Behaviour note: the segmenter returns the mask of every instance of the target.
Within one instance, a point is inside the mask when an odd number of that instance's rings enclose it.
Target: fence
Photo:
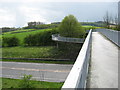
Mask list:
[[[52,36],[52,40],[57,41],[67,42],[78,43],[83,43],[85,39],[81,38],[74,38],[62,37],[58,34],[53,34]]]
[[[107,29],[96,29],[96,31],[102,33],[104,35],[114,43],[120,47],[120,40],[119,42],[120,35],[120,31],[118,31]]]
[[[73,66],[73,67],[70,72],[63,86],[62,85],[62,89],[67,88],[75,88],[73,89],[78,88],[85,88],[86,86],[86,81],[88,70],[90,56],[91,52],[91,48],[92,34],[92,30],[90,30],[88,35],[87,38],[86,38],[82,48],[78,56],[74,65]]]

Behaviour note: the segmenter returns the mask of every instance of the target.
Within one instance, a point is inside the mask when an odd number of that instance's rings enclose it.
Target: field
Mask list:
[[[87,25],[85,25],[82,26],[85,30],[94,29],[102,28],[103,27],[99,27]]]
[[[30,34],[34,34],[38,33],[52,30],[53,29],[22,29],[24,30],[19,30],[8,32],[6,32],[1,35],[0,36],[1,37],[12,37],[14,36],[17,37],[20,41],[21,46],[23,43],[23,39]]]
[[[63,83],[50,82],[46,82],[40,81],[31,80],[31,81],[35,87],[36,88],[61,88],[63,84]],[[2,88],[19,88],[18,86],[21,80],[19,79],[12,79],[6,78],[2,78]],[[0,79],[1,79],[1,78],[0,77]],[[11,90],[12,90],[13,89],[11,89]]]

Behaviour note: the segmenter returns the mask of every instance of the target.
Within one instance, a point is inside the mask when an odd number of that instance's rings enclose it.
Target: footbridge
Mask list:
[[[118,56],[118,52],[120,51],[119,46],[120,48],[120,43],[118,39],[119,37],[120,39],[120,32],[118,31],[107,29],[97,29],[93,30],[91,29],[88,34],[87,37],[84,42],[81,50],[70,72],[62,87],[63,90],[67,88],[74,88],[72,89],[81,88],[118,88],[118,61],[119,57]]]
[[[83,43],[85,39],[83,38],[73,38],[63,37],[59,35],[61,34],[53,34],[52,36],[52,40],[61,42],[65,42],[78,43]]]

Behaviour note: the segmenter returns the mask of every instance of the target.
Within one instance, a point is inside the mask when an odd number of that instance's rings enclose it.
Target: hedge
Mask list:
[[[55,43],[52,39],[51,35],[57,33],[57,30],[53,30],[49,31],[42,32],[35,34],[31,34],[25,37],[24,40],[24,45],[27,46],[43,46],[54,45]]]
[[[2,40],[2,46],[5,47],[5,46],[9,47],[18,46],[20,41],[19,40],[17,37],[3,37]]]

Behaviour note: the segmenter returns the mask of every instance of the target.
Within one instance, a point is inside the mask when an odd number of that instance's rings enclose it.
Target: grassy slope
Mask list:
[[[42,47],[10,47],[0,48],[1,51],[2,49],[2,57],[5,58],[52,58],[60,59],[64,58],[63,59],[67,57],[63,57],[63,55],[64,53],[59,51],[56,47],[50,46],[44,46]],[[43,63],[49,63],[64,64],[72,64],[75,62],[73,61],[44,61],[30,60],[15,60],[3,59],[3,61],[8,61],[23,62],[28,62]]]
[[[10,47],[0,48],[0,51],[2,48],[2,57],[11,58],[11,57],[16,58],[14,57],[19,58],[55,58],[59,53],[57,52],[59,52],[56,47],[50,46],[45,46],[47,47],[44,46],[42,47]]]
[[[32,84],[33,82],[36,88],[61,88],[63,84],[63,83],[49,82],[37,81],[33,80],[35,81],[31,80]],[[6,78],[2,78],[2,88],[12,88],[10,87],[14,88],[18,88],[18,86],[21,80],[19,79],[12,79]],[[1,79],[1,78],[0,77],[0,79]]]
[[[52,30],[53,29],[42,29],[31,31],[34,29],[26,29],[24,30],[19,30],[15,31],[7,32],[2,35],[2,37],[11,37],[15,36],[20,40],[21,46],[23,44],[23,40],[27,35],[31,34],[35,34],[41,32]],[[0,37],[1,37],[1,36],[0,35]]]
[[[18,30],[6,32],[2,32],[2,34],[14,33],[21,32],[26,32],[35,30],[37,29],[20,29]]]
[[[69,56],[64,53],[66,52],[61,52],[57,49],[54,47],[49,46],[47,47],[5,47],[1,49],[0,47],[0,50],[4,51],[2,53],[2,57],[12,58],[16,58],[14,57],[19,58],[55,58],[59,59],[60,57],[60,59],[68,57]],[[52,29],[46,29],[31,31],[34,29],[26,29],[24,30],[19,30],[15,31],[7,32],[2,35],[4,37],[10,37],[14,36],[18,37],[21,41],[21,44],[22,46],[23,38],[30,34],[34,34],[40,32],[48,31]],[[9,61],[8,59],[7,61]],[[17,33],[18,32],[20,33]]]

